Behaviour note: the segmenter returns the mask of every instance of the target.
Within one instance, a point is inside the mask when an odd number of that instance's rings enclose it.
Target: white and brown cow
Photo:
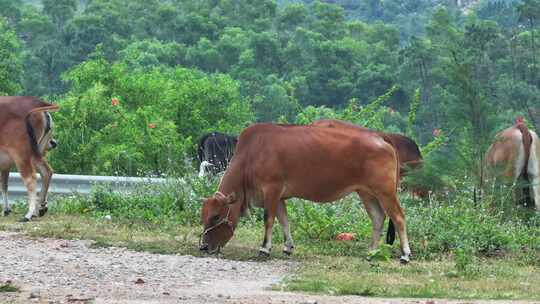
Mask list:
[[[515,125],[502,131],[496,135],[495,142],[489,147],[486,157],[487,164],[492,168],[499,167],[502,171],[500,174],[508,181],[514,184],[522,178],[528,185],[525,190],[533,201],[537,211],[540,212],[540,142],[537,134],[533,131],[528,129],[524,123],[522,118],[518,118]]]
[[[48,111],[56,111],[60,107],[43,101],[35,97],[15,96],[0,97],[0,183],[3,200],[2,214],[6,216],[11,212],[7,195],[9,172],[10,168],[15,164],[27,189],[29,210],[20,221],[29,221],[32,217],[44,215],[47,210],[47,193],[53,172],[44,157],[47,151],[55,147],[56,143],[52,137],[52,120]],[[36,168],[42,178],[42,186],[38,202],[37,189]]]

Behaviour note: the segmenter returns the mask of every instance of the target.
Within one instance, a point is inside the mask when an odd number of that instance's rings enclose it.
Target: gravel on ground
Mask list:
[[[91,246],[92,241],[78,240],[34,239],[19,233],[5,232],[0,231],[0,285],[8,283],[19,288],[20,292],[0,292],[0,304],[9,303],[119,303],[137,304],[142,303],[183,303],[204,304],[208,303],[273,304],[293,303],[300,304],[320,304],[341,303],[352,304],[413,303],[417,304],[466,303],[507,303],[511,301],[483,301],[457,300],[451,301],[436,299],[387,299],[350,296],[343,297],[312,295],[272,290],[272,286],[277,286],[299,266],[296,262],[284,260],[252,261],[236,261],[210,257],[202,257],[174,255],[165,255],[131,251],[123,248],[110,247],[106,248],[95,248]],[[514,303],[533,303],[517,301]]]

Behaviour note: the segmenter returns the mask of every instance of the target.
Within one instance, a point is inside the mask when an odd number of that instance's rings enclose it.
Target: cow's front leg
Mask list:
[[[277,210],[277,216],[280,223],[282,227],[284,236],[284,242],[283,253],[287,255],[291,255],[293,251],[294,247],[294,244],[290,230],[288,219],[286,206],[285,201],[281,200],[280,201]]]
[[[259,254],[262,256],[269,256],[271,251],[272,243],[272,231],[278,205],[280,203],[279,196],[276,196],[275,192],[270,193],[265,193],[264,208],[264,214],[265,230],[264,239],[261,247],[259,250]]]
[[[2,193],[3,201],[2,216],[6,216],[10,214],[11,210],[9,205],[8,194],[8,188],[9,170],[5,170],[0,172],[0,188]]]

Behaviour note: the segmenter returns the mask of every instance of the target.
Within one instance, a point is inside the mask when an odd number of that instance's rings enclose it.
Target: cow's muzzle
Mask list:
[[[201,245],[200,243],[199,250],[201,251],[208,252],[209,248],[208,244],[204,243],[202,243]]]

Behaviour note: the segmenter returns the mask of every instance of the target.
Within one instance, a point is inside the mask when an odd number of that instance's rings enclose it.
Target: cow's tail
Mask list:
[[[40,152],[35,130],[31,123],[30,118],[33,113],[48,111],[52,112],[60,109],[59,106],[48,103],[43,101],[39,101],[33,109],[26,115],[25,120],[26,125],[27,133],[28,134],[33,155],[37,157],[41,157],[41,152]]]
[[[394,148],[394,152],[396,156],[396,160],[397,164],[396,169],[396,196],[399,187],[400,181],[400,161],[396,146],[390,137],[383,135],[383,139],[387,142]],[[395,227],[393,222],[389,217],[389,220],[386,238],[386,243],[390,245],[394,244],[395,238]]]
[[[525,158],[524,167],[520,175],[524,178],[527,185],[530,181],[527,173],[528,171],[528,166],[530,155],[532,143],[532,136],[529,130],[525,124],[517,124],[516,126],[522,134],[522,138],[524,149]],[[528,206],[531,203],[529,193],[529,184],[523,189],[525,197],[525,202]]]
[[[532,143],[532,136],[529,130],[525,124],[519,124],[516,126],[522,134],[522,138],[525,154],[525,159],[524,168],[522,172],[525,176],[527,171],[530,154]]]

